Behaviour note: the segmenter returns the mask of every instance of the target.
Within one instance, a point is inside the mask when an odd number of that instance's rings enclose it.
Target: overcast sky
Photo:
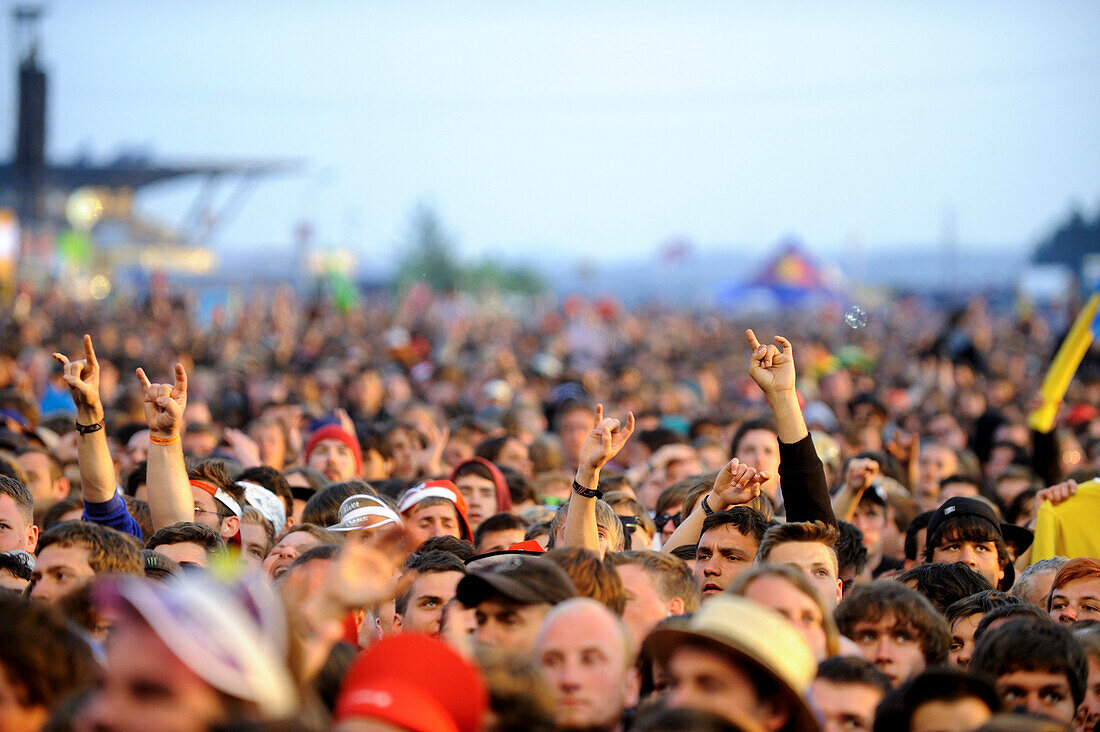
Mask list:
[[[321,242],[355,245],[366,259],[390,258],[418,200],[435,207],[466,253],[607,260],[652,254],[669,237],[685,236],[703,250],[730,245],[767,245],[792,232],[820,251],[859,241],[868,247],[938,241],[951,211],[961,243],[1021,245],[1042,234],[1076,202],[1092,213],[1100,202],[1100,2],[781,2],[498,2],[234,1],[53,1],[42,26],[42,57],[50,73],[50,155],[61,160],[85,151],[105,160],[125,147],[143,147],[163,159],[292,158],[304,161],[302,173],[263,183],[219,238],[224,246],[287,242],[297,221],[313,220]],[[145,207],[172,222],[181,220],[197,187],[185,183],[145,197]],[[0,99],[13,100],[14,72],[9,69],[0,81]],[[10,31],[2,36],[8,69],[14,57]],[[5,141],[13,138],[11,113],[0,120]]]

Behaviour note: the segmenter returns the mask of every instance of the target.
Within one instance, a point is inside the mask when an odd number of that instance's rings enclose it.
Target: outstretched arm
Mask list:
[[[777,335],[774,340],[781,346],[782,350],[773,345],[763,346],[750,328],[745,334],[752,351],[749,372],[753,379],[763,391],[776,422],[780,451],[780,488],[789,522],[819,520],[835,527],[836,521],[829,497],[825,472],[808,432],[797,397],[793,347],[789,340]]]
[[[757,472],[753,467],[741,464],[734,457],[716,477],[712,490],[697,503],[690,514],[682,521],[675,531],[661,547],[662,552],[671,553],[676,547],[698,543],[702,530],[703,522],[709,513],[725,510],[751,501],[760,495],[760,488],[770,477],[766,471]]]
[[[578,546],[600,553],[598,530],[596,519],[596,495],[586,496],[579,492],[577,486],[585,490],[598,491],[599,475],[602,467],[620,451],[634,431],[635,423],[633,413],[628,414],[626,425],[614,418],[604,418],[602,404],[595,409],[595,426],[581,447],[579,463],[565,525],[564,542],[566,546]]]
[[[63,376],[77,408],[77,449],[85,520],[105,525],[143,539],[139,524],[130,514],[124,501],[117,491],[117,482],[104,428],[104,410],[99,393],[100,369],[90,335],[83,335],[84,358],[73,362],[58,352],[52,356],[62,364]]]
[[[181,521],[194,522],[194,504],[183,455],[180,432],[182,417],[187,402],[187,375],[181,363],[175,365],[175,380],[173,385],[151,383],[143,370],[138,367],[136,374],[144,394],[144,410],[150,433],[150,443],[147,461],[147,482],[148,500],[155,530]]]

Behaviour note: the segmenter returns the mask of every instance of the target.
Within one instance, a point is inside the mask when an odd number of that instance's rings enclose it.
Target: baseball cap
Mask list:
[[[646,639],[645,645],[656,661],[666,667],[675,650],[686,643],[702,644],[716,652],[725,654],[767,677],[785,699],[791,712],[791,721],[782,729],[793,732],[817,732],[820,728],[804,696],[816,672],[816,663],[809,645],[789,621],[775,611],[738,596],[723,594],[710,599],[685,623],[657,627]]]
[[[929,520],[927,535],[931,541],[947,522],[965,516],[973,516],[988,522],[1008,543],[1012,544],[1018,553],[1025,551],[1032,543],[1035,535],[1030,530],[1008,523],[1001,522],[992,506],[984,500],[970,497],[953,497],[938,508]]]
[[[107,602],[134,611],[182,663],[212,687],[231,697],[254,703],[265,717],[280,718],[293,714],[298,707],[299,697],[286,661],[287,622],[282,604],[272,588],[258,575],[250,575],[233,585],[220,584],[204,572],[178,574],[161,582],[129,577],[113,581],[104,587],[102,597]]]
[[[488,692],[478,669],[443,642],[425,635],[404,633],[380,640],[360,655],[349,670],[336,703],[334,719],[362,718],[383,721],[412,732],[478,732],[488,705]]]
[[[554,604],[576,596],[576,590],[570,577],[558,564],[546,558],[522,553],[506,557],[483,569],[477,569],[462,579],[457,586],[456,598],[469,609],[494,596],[502,596],[517,603],[529,605],[544,603]]]

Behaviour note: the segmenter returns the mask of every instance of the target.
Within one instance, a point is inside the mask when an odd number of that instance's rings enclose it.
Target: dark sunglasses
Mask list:
[[[659,531],[670,521],[672,521],[674,527],[679,527],[682,521],[682,517],[680,512],[672,514],[665,513],[658,514],[654,517],[654,521]]]

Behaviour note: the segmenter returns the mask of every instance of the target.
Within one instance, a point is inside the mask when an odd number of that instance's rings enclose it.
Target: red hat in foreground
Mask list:
[[[478,732],[488,704],[488,692],[478,669],[443,642],[424,635],[405,633],[385,638],[360,654],[346,676],[334,713],[335,721],[353,718],[380,720],[416,732]]]

